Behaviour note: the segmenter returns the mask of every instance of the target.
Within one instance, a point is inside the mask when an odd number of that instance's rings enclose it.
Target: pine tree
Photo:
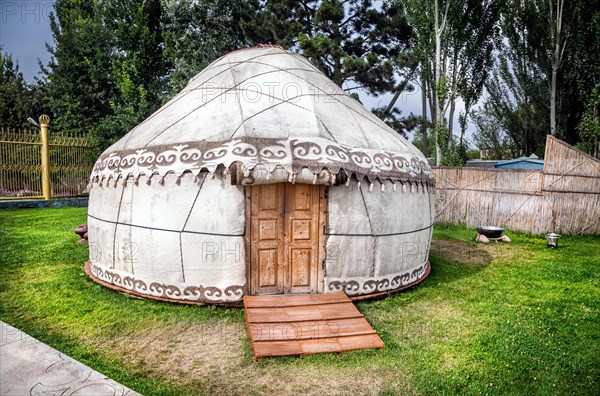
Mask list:
[[[170,67],[168,74],[168,88],[171,95],[180,91],[190,79],[202,70],[210,63],[224,54],[236,49],[255,45],[267,40],[268,32],[262,29],[260,21],[264,16],[260,11],[259,1],[225,0],[162,0],[163,14],[162,24],[165,52],[165,57]]]

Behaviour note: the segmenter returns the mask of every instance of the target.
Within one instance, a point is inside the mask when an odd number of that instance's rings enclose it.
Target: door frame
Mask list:
[[[318,187],[318,200],[319,204],[318,227],[319,233],[318,238],[317,279],[316,294],[324,293],[325,260],[326,250],[326,238],[328,211],[328,186],[322,185],[314,185]],[[260,295],[253,289],[253,285],[251,233],[252,225],[252,188],[262,186],[262,184],[254,186],[244,186],[245,200],[245,231],[244,235],[245,251],[246,273],[246,295]],[[284,216],[283,223],[286,223],[288,199],[287,193],[284,193]],[[272,294],[275,295],[284,295],[289,294],[300,295],[300,293],[288,293],[285,289],[285,283],[283,289],[283,294]],[[291,269],[284,267],[284,280],[286,276],[285,272]],[[285,261],[289,262],[286,252]],[[280,183],[284,185],[289,183]]]

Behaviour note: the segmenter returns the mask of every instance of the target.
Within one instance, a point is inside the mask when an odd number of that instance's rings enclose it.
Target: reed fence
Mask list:
[[[49,133],[47,127],[50,119],[42,116],[40,120],[42,125],[40,130],[0,128],[0,199],[39,198],[78,196],[86,195],[86,188],[95,158],[91,145],[87,138],[81,134],[60,132]]]
[[[472,227],[483,225],[493,225],[530,233],[543,233],[552,231],[567,234],[600,234],[600,161],[555,138],[547,136],[543,171],[525,170],[505,170],[492,168],[448,167],[434,167],[437,193],[436,210],[436,222],[462,223]]]

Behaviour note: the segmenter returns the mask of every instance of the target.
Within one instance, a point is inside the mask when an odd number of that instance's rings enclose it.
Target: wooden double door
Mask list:
[[[250,254],[247,275],[248,293],[251,295],[323,293],[324,230],[326,218],[326,192],[323,186],[304,184],[280,183],[247,187],[247,229],[246,236],[247,250]]]

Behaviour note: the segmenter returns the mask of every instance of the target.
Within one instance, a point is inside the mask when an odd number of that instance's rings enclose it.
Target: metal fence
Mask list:
[[[49,117],[40,116],[41,127],[39,131],[35,130],[0,128],[0,199],[39,198],[78,196],[87,194],[86,187],[95,159],[91,144],[85,136],[76,133],[48,132]]]

